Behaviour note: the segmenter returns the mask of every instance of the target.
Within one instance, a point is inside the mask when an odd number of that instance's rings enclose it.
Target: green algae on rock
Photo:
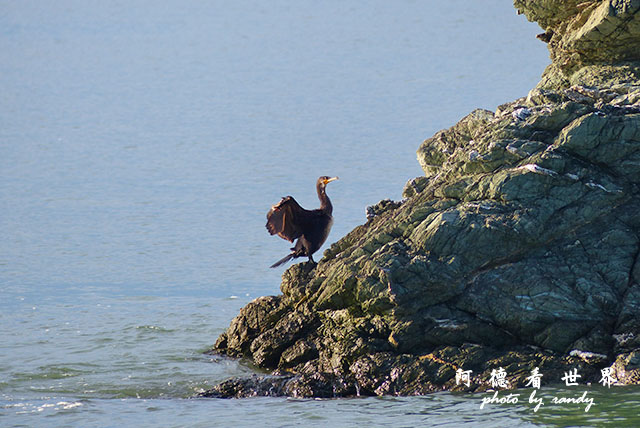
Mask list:
[[[640,39],[636,39],[640,7],[637,1],[515,1],[516,7],[547,30],[558,84],[550,85],[547,77],[524,98],[502,105],[494,112],[477,109],[451,128],[437,133],[420,146],[416,156],[426,175],[406,184],[402,202],[384,201],[369,209],[368,220],[331,246],[317,266],[305,263],[292,266],[283,274],[282,295],[258,298],[243,308],[214,346],[214,352],[248,359],[271,374],[225,381],[202,395],[224,397],[260,395],[318,396],[421,394],[442,390],[485,390],[492,370],[503,367],[510,387],[522,387],[535,366],[545,375],[545,382],[559,383],[566,370],[579,369],[583,381],[598,382],[603,368],[610,367],[620,384],[640,384],[640,91],[640,81],[633,72]],[[458,369],[473,371],[470,386],[455,381]],[[594,85],[568,85],[577,75]],[[589,43],[608,54],[589,53]],[[603,30],[614,37],[596,37]]]

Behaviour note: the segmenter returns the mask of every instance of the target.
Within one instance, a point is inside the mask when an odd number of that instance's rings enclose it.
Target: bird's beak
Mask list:
[[[339,179],[339,177],[335,176],[337,177],[332,177],[325,180],[325,184],[327,184],[328,183]]]

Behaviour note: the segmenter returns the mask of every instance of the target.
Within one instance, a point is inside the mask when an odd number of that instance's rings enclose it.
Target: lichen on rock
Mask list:
[[[225,381],[203,395],[233,397],[257,395],[319,396],[421,394],[442,390],[484,390],[492,370],[505,368],[510,387],[524,386],[530,371],[537,366],[549,381],[559,382],[563,372],[578,368],[584,381],[598,382],[602,369],[609,366],[622,384],[639,384],[640,326],[640,97],[640,79],[635,61],[640,60],[640,1],[515,1],[516,8],[544,27],[554,61],[539,84],[527,96],[499,107],[496,112],[476,109],[451,128],[438,133],[421,144],[416,155],[425,175],[406,184],[402,202],[383,201],[370,209],[369,219],[330,247],[317,266],[306,263],[290,266],[283,275],[282,295],[258,298],[243,308],[214,346],[214,352],[248,359],[271,374]],[[473,370],[473,381],[469,387],[455,380],[457,369]]]

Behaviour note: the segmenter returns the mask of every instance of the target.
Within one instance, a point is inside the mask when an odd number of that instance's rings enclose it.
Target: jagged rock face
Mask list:
[[[465,290],[454,298],[455,308],[531,344],[559,352],[574,348],[608,354],[615,342],[612,333],[639,313],[634,291],[639,281],[633,276],[637,265],[639,245],[640,123],[640,104],[628,104],[640,94],[640,86],[619,91],[597,91],[578,88],[557,92],[533,90],[528,98],[501,107],[496,114],[485,111],[475,111],[449,130],[442,131],[423,143],[418,152],[419,161],[430,180],[431,198],[453,204],[417,226],[410,239],[413,244],[420,242],[426,254],[442,262],[450,259],[460,265],[455,275],[461,281],[452,283]],[[495,331],[489,335],[506,341]],[[628,327],[637,335],[637,327]]]
[[[632,76],[619,80],[625,66],[595,63],[605,58],[581,49],[577,58],[572,50],[592,39],[586,27],[604,29],[595,24],[605,10],[616,18],[604,19],[635,35],[637,2],[516,1],[516,6],[553,32],[551,47],[555,57],[580,62],[575,71],[562,71],[562,79],[610,69],[611,73],[597,76],[599,84],[589,86],[541,85],[523,98],[499,107],[496,112],[475,110],[450,129],[441,131],[421,144],[417,154],[425,175],[410,181],[404,189],[405,202],[383,201],[367,210],[369,220],[331,246],[317,266],[306,263],[291,266],[283,275],[281,296],[260,298],[244,307],[215,345],[215,352],[248,358],[259,367],[273,371],[271,375],[226,381],[204,395],[224,397],[258,395],[327,396],[365,394],[421,394],[444,389],[483,390],[492,368],[505,367],[511,387],[522,386],[531,369],[538,366],[548,379],[559,381],[563,371],[578,368],[584,381],[598,382],[601,368],[611,367],[621,383],[639,383],[640,322],[640,81]],[[628,60],[640,52],[610,44],[612,58]],[[454,382],[457,369],[474,370],[471,387]],[[610,40],[636,40],[621,33]],[[584,34],[580,42],[569,30]]]
[[[602,87],[602,76],[617,83],[637,81],[640,75],[640,0],[595,0],[587,1],[571,0],[567,1],[555,0],[515,0],[514,5],[519,13],[523,13],[531,21],[537,22],[546,32],[538,37],[548,43],[552,61],[539,86],[556,89],[576,84],[591,86],[598,84]]]

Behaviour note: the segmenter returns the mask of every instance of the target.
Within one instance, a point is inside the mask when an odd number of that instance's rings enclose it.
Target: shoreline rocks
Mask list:
[[[599,382],[602,369],[610,368],[620,384],[640,384],[640,101],[640,66],[640,1],[561,2],[552,0],[515,0],[516,7],[530,19],[537,20],[545,30],[554,62],[528,96],[500,106],[496,112],[477,110],[422,143],[416,155],[425,175],[406,184],[402,202],[384,201],[369,209],[369,219],[330,247],[316,266],[302,262],[284,271],[280,296],[260,297],[244,307],[216,343],[212,352],[249,359],[268,374],[225,381],[202,395],[214,397],[240,397],[262,395],[313,397],[398,394],[411,395],[446,390],[485,391],[490,374],[501,366],[506,372],[510,388],[522,387],[536,366],[544,375],[543,384],[560,383],[564,373],[577,368],[581,382]],[[457,370],[472,370],[470,387],[456,381]]]

